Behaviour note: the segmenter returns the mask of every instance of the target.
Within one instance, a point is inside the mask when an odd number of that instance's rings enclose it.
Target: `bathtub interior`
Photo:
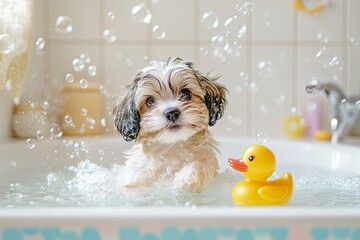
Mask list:
[[[119,190],[118,186],[123,164],[123,152],[134,143],[128,143],[118,137],[65,138],[37,141],[31,146],[23,140],[18,140],[0,145],[2,156],[0,174],[2,193],[1,208],[32,207],[105,207],[164,206],[186,207],[190,208],[205,207],[232,207],[231,190],[235,183],[243,178],[242,174],[229,169],[227,158],[231,157],[238,158],[246,147],[256,142],[256,139],[225,138],[218,138],[220,153],[219,161],[220,167],[220,174],[209,188],[201,194],[178,191],[174,191],[168,186],[164,187],[160,185],[153,187],[142,188],[137,191],[126,192]],[[273,178],[277,177],[286,172],[290,173],[294,176],[295,182],[294,195],[286,206],[293,207],[360,207],[360,148],[355,146],[315,142],[271,140],[263,144],[274,152],[277,160],[277,166]]]

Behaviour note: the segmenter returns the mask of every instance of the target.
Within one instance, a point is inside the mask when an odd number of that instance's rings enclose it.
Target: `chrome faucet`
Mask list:
[[[332,134],[331,142],[336,143],[343,140],[343,139],[350,127],[356,123],[359,118],[360,114],[360,96],[356,98],[354,97],[347,98],[343,92],[340,87],[333,83],[322,83],[316,80],[311,80],[306,86],[305,90],[309,94],[315,94],[324,91],[328,101],[330,104],[331,116],[330,123]]]

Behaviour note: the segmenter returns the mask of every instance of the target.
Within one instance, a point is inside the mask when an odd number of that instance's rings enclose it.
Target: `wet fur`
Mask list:
[[[226,88],[216,82],[219,77],[211,77],[203,75],[193,67],[192,63],[186,62],[179,58],[170,58],[162,62],[154,61],[138,72],[133,81],[127,88],[126,93],[115,106],[114,111],[116,128],[126,141],[137,141],[132,149],[126,152],[125,175],[125,187],[132,187],[148,185],[152,185],[157,182],[169,181],[176,188],[185,189],[192,192],[199,192],[205,189],[214,178],[217,173],[218,168],[216,143],[208,130],[208,126],[213,126],[223,115],[226,104]],[[169,121],[163,114],[168,108],[177,108],[180,112],[179,118],[174,122]],[[191,96],[189,100],[182,95],[185,88],[191,92]],[[149,97],[155,98],[155,103],[150,106],[146,105]]]

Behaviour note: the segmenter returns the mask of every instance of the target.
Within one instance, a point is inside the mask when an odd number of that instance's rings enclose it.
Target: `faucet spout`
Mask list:
[[[307,85],[305,89],[308,94],[314,94],[323,91],[325,94],[329,103],[331,112],[330,123],[332,134],[331,142],[336,143],[343,140],[344,137],[351,126],[356,123],[360,115],[360,108],[357,107],[360,97],[356,98],[347,98],[343,92],[340,87],[333,83],[322,83],[316,80],[311,80]]]

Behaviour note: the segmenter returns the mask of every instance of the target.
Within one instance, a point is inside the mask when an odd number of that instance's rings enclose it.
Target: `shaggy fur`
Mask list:
[[[203,190],[212,182],[218,171],[217,152],[216,144],[207,127],[212,126],[222,117],[226,103],[226,89],[215,81],[218,77],[203,76],[199,71],[193,68],[193,64],[178,58],[170,58],[163,62],[152,61],[149,65],[138,72],[133,81],[128,87],[125,95],[115,106],[114,110],[116,127],[126,141],[136,140],[136,144],[126,153],[125,174],[124,179],[126,187],[131,187],[152,185],[157,182],[170,182],[174,188],[183,189],[193,192],[199,192]]]

